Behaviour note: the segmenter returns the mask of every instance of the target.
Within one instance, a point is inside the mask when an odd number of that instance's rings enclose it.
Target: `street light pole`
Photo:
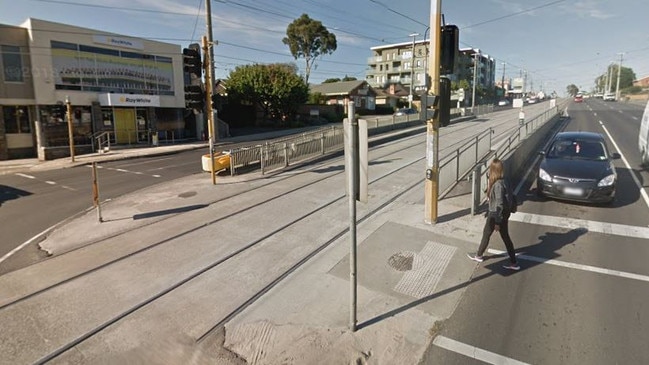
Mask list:
[[[408,36],[413,37],[412,47],[411,68],[410,82],[409,103],[409,108],[412,108],[413,95],[414,81],[414,75],[415,53],[415,40],[419,33],[413,33]]]
[[[473,80],[472,101],[472,105],[471,110],[474,115],[475,102],[476,94],[477,72],[477,68],[478,56],[479,52],[474,52],[474,69]]]

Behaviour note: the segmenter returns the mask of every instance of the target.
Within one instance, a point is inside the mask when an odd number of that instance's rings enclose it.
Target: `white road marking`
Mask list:
[[[594,221],[564,217],[542,215],[520,212],[516,212],[510,216],[509,220],[519,222],[547,226],[563,228],[570,230],[573,229],[585,229],[589,232],[603,233],[611,235],[616,235],[626,237],[649,239],[649,228],[645,227]]]
[[[156,178],[160,178],[162,176],[160,175],[151,175]]]
[[[165,157],[167,158],[151,159],[147,159],[146,161],[136,162],[137,163],[122,164],[123,167],[128,166],[133,166],[137,165],[153,163],[172,159],[171,157]]]
[[[35,177],[33,176],[20,173],[16,173],[17,177],[18,176],[24,177],[30,179],[35,179]]]
[[[544,258],[517,253],[516,257],[524,260],[568,268],[585,271],[624,278],[641,281],[649,282],[649,276],[615,270],[592,266],[551,259]],[[507,255],[506,251],[491,249],[487,249],[488,252],[495,255]]]
[[[434,338],[433,344],[439,347],[483,362],[491,364],[516,365],[528,365],[526,363],[510,358],[457,341],[441,335],[439,335]]]
[[[638,118],[634,116],[631,117],[635,120],[638,120]]]
[[[622,160],[624,164],[631,173],[631,175],[635,183],[638,188],[640,193],[644,200],[648,208],[649,206],[649,196],[645,190],[643,186],[638,179],[634,171],[631,167],[627,160],[624,156],[621,150],[607,129],[601,119],[599,122],[612,143],[614,147],[620,155]]]
[[[43,235],[53,229],[56,225],[50,227],[38,234],[34,236],[11,251],[6,254],[1,258],[0,259],[0,263],[1,263],[17,252],[31,243],[35,240]]]
[[[622,110],[618,110],[619,113],[623,113],[623,111]]]
[[[45,181],[46,184],[55,185],[56,185],[56,182],[50,181]]]
[[[593,112],[594,116],[598,116],[597,115],[596,111],[594,114]]]
[[[129,173],[130,171],[123,169],[115,169],[115,171],[124,172]]]
[[[72,191],[76,191],[78,190],[73,188],[63,185],[61,187],[68,190]]]

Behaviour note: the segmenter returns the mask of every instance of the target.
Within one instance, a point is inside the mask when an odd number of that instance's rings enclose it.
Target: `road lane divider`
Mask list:
[[[595,221],[565,217],[552,216],[528,213],[518,211],[510,216],[509,221],[562,228],[569,230],[580,229],[585,229],[592,233],[600,233],[634,238],[649,239],[649,227],[635,226],[612,223]]]
[[[649,276],[616,270],[609,269],[588,265],[580,264],[564,261],[554,259],[550,259],[534,256],[526,255],[523,253],[517,253],[516,256],[517,259],[530,261],[545,264],[584,271],[596,273],[611,276],[629,279],[646,282],[649,282]],[[502,250],[488,249],[487,252],[495,255],[504,256],[508,253]],[[526,268],[522,267],[523,271]]]
[[[639,191],[647,206],[649,209],[649,196],[640,182],[637,177],[636,174],[623,154],[621,150],[604,124],[600,119],[599,123],[609,138],[612,143],[614,147],[620,155],[621,159],[626,167],[631,172],[630,176],[631,175],[635,183],[639,190]]]
[[[433,341],[434,345],[441,348],[463,355],[467,357],[491,364],[526,365],[528,364],[499,354],[498,354],[473,346],[449,338],[442,335],[437,335]]]

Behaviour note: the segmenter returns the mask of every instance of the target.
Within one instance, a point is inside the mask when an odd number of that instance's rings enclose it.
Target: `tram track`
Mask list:
[[[57,358],[63,354],[99,334],[108,328],[126,319],[133,314],[191,282],[200,279],[206,274],[226,263],[255,248],[278,233],[300,223],[334,205],[343,202],[346,196],[342,194],[332,198],[319,206],[277,227],[266,234],[246,243],[235,250],[184,276],[165,288],[132,305],[57,347],[38,359],[35,363],[46,363]],[[49,291],[87,276],[118,263],[191,234],[208,228],[216,224],[243,214],[261,206],[270,204],[278,199],[284,198],[344,173],[344,170],[327,172],[323,176],[301,184],[275,196],[270,197],[260,202],[248,205],[221,217],[197,224],[194,227],[125,255],[86,271],[0,306],[0,312],[25,302]],[[289,268],[265,283],[262,288],[243,300],[226,315],[214,321],[212,326],[196,338],[197,342],[202,342],[211,335],[221,330],[226,323],[258,300],[323,250],[348,233],[348,227],[338,231],[316,247],[291,264]],[[407,186],[389,196],[382,196],[379,204],[358,218],[359,224],[374,216],[391,203],[423,182],[423,178],[411,180]],[[232,195],[211,200],[207,205],[214,205],[255,191],[259,191],[277,183],[285,183],[310,171],[289,174],[250,189],[244,190]],[[90,243],[86,245],[63,253],[57,257],[68,255],[81,248],[124,237],[134,230],[159,223],[163,223],[186,212],[167,216],[153,222]],[[425,157],[421,156],[400,164],[395,168],[371,180],[370,186],[389,177],[398,175],[406,169],[414,169]],[[421,141],[403,146],[403,141],[416,140],[422,136],[415,135],[401,140],[401,148],[394,151],[388,151],[370,160],[376,162],[414,148],[421,148]],[[339,160],[334,160],[327,163],[334,164]],[[383,144],[381,148],[389,149]]]
[[[221,265],[249,250],[281,231],[287,229],[337,203],[345,202],[346,194],[341,194],[316,208],[305,213],[287,223],[248,243],[237,250],[207,265],[177,281],[163,290],[132,306],[62,345],[39,359],[36,363],[41,364],[46,363],[75,347],[109,327],[125,319],[134,313],[188,283],[217,268]],[[196,339],[202,341],[216,331],[220,330],[225,323],[255,302],[284,279],[342,236],[347,232],[349,228],[345,228],[311,251],[288,269],[265,285],[262,289],[246,300],[208,330]],[[392,196],[384,198],[380,204],[357,220],[361,223],[371,217],[400,196],[421,183],[423,179],[413,183],[404,190],[400,190]],[[425,158],[421,157],[404,164],[372,180],[369,184],[374,184],[388,177],[396,175],[405,169],[412,168]],[[201,230],[213,223],[208,222],[200,225]]]
[[[263,204],[269,204],[279,199],[344,173],[342,170],[311,181],[288,191],[242,208],[220,218],[199,224],[194,227],[160,241],[151,244],[127,254],[113,259],[86,271],[81,272],[66,279],[5,303],[0,304],[0,311],[6,308],[43,293],[54,288],[115,264],[122,261],[155,248],[166,243],[170,242],[209,226],[244,213]],[[76,251],[104,242],[115,240],[148,226],[163,224],[167,221],[187,212],[180,212],[162,217],[156,220],[112,234],[76,247],[67,251],[58,254],[45,260],[57,258],[74,253]],[[274,184],[285,183],[289,180],[318,168],[318,166],[314,166],[305,171],[288,175],[225,197],[214,199],[205,203],[206,206],[212,206],[230,200],[238,198],[249,193],[263,189]],[[476,137],[472,136],[454,142],[448,147],[441,149],[441,151],[451,151],[454,145],[466,143]],[[394,151],[389,151],[374,158],[369,162],[376,162],[393,155]],[[418,134],[400,139],[400,143],[421,138]],[[402,150],[421,147],[421,142],[416,142],[405,146]],[[445,136],[463,131],[468,128],[476,128],[473,126],[466,126],[451,131]],[[376,150],[389,149],[391,143],[379,146]],[[503,121],[489,127],[493,129],[509,122]],[[327,161],[332,164],[332,159]]]

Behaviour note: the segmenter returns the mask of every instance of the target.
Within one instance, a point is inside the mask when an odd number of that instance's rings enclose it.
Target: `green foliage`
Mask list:
[[[358,79],[355,77],[347,76],[347,75],[341,80],[344,81],[355,81]]]
[[[610,81],[611,91],[614,92],[617,86],[618,64],[609,65],[609,66],[604,74],[599,76],[595,79],[595,83],[596,87],[600,90],[606,90],[606,85],[607,77],[610,73],[611,80]],[[633,86],[633,82],[636,78],[635,72],[630,68],[622,66],[620,74],[620,90]]]
[[[306,63],[305,72],[305,80],[307,84],[311,70],[315,61],[320,55],[333,53],[337,47],[337,43],[335,35],[327,30],[320,21],[311,19],[307,14],[303,14],[300,18],[296,19],[287,27],[286,36],[282,41],[284,44],[288,45],[291,53],[295,59],[304,58]]]
[[[572,84],[571,84],[567,86],[566,89],[567,94],[571,96],[575,96],[579,91],[579,89],[576,85]]]
[[[339,82],[342,80],[339,78],[330,78],[325,80],[321,83],[325,84],[328,83],[334,83]]]
[[[308,103],[311,104],[324,104],[326,100],[326,97],[320,93],[318,92],[314,93],[310,93],[308,97]]]
[[[642,87],[638,86],[632,86],[624,89],[620,89],[623,94],[638,94],[642,93],[643,90]]]
[[[264,110],[264,118],[278,121],[282,124],[293,119],[297,112],[298,106],[306,102],[308,97],[308,86],[297,73],[297,67],[293,64],[276,64],[264,65],[257,64],[251,65],[238,66],[231,72],[227,81],[228,96],[232,101],[255,104]]]
[[[471,89],[471,86],[468,80],[464,79],[457,81],[452,81],[451,84],[451,90],[454,91],[461,89],[467,90]]]

